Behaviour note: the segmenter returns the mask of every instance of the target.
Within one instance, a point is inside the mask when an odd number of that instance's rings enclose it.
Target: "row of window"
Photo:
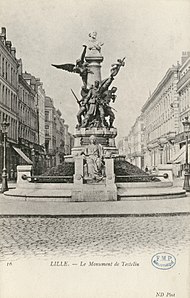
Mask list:
[[[180,75],[180,79],[184,77],[187,72],[190,71],[190,64],[189,66],[190,63],[190,62],[189,62],[185,69],[183,71]]]
[[[34,132],[31,128],[21,124],[20,126],[19,124],[19,138],[24,138],[22,139],[27,140],[33,143],[36,143],[37,141],[37,136],[36,132]]]
[[[19,99],[28,106],[33,109],[35,109],[35,101],[34,96],[33,96],[28,92],[20,85],[19,86]]]
[[[17,113],[18,109],[17,102],[18,102],[17,99],[17,95],[15,94],[8,88],[2,83],[0,81],[0,102],[4,104],[7,108],[16,113]]]
[[[18,126],[18,120],[14,119],[10,116],[9,116],[5,113],[0,111],[0,123],[2,123],[5,118],[8,123],[9,123],[8,133],[7,137],[17,142],[18,138],[19,137],[29,141],[32,142],[36,143],[37,141],[37,134],[31,128],[21,124],[21,122]]]
[[[20,101],[19,102],[19,106],[18,104],[19,110],[19,116],[21,121],[27,125],[34,129],[37,129],[37,116],[35,112],[25,105]]]
[[[174,98],[177,93],[175,93],[172,89],[168,89],[171,90],[168,94],[166,94],[159,99],[159,101],[155,107],[151,109],[150,110],[147,114],[146,119],[146,126],[153,121],[154,121],[159,118],[162,114],[166,113],[166,111],[169,113],[171,113],[172,107],[172,103]]]
[[[10,124],[8,130],[8,138],[10,138],[16,142],[18,138],[17,131],[18,133],[18,122],[17,120],[12,118],[12,117],[7,115],[7,114],[0,111],[0,123],[2,123],[6,118],[6,121]]]
[[[170,146],[165,146],[164,150],[162,152],[158,149],[152,150],[151,152],[147,151],[147,154],[145,156],[145,163],[150,166],[155,166],[159,164],[160,164],[161,160],[162,160],[162,163],[165,164],[169,162],[171,160],[175,153],[173,148]],[[161,157],[162,154],[162,158]]]
[[[189,85],[184,89],[182,90],[184,91],[180,91],[179,96],[180,94],[179,99],[179,111],[182,112],[186,109],[189,108],[190,104],[190,85]]]
[[[149,138],[148,136],[148,141],[151,141],[156,139],[169,132],[174,131],[174,122],[172,121],[168,121],[164,123],[153,130],[149,131],[148,134]]]
[[[13,86],[16,88],[17,86],[18,77],[16,68],[14,68],[8,60],[0,53],[0,76],[1,76],[6,80]]]

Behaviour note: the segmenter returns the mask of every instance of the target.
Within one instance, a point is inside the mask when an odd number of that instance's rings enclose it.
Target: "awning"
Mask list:
[[[186,156],[185,151],[186,153],[186,146],[183,146],[178,153],[175,154],[173,158],[170,162],[171,163],[180,164],[178,163],[182,164],[185,164],[185,160]],[[188,152],[189,162],[190,160],[190,145],[188,145]]]
[[[13,145],[14,150],[28,163],[26,164],[33,164],[33,162],[26,156],[24,152],[21,151],[21,149],[14,146]]]

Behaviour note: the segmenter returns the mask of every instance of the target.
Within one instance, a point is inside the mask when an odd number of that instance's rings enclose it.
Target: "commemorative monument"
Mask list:
[[[100,156],[103,160],[103,156],[111,156],[118,153],[115,143],[115,138],[117,134],[117,130],[114,126],[115,115],[114,114],[114,109],[110,104],[115,102],[117,88],[114,86],[111,87],[115,77],[119,72],[121,67],[125,66],[125,58],[116,60],[118,61],[110,66],[110,74],[107,78],[102,80],[101,75],[101,64],[104,59],[101,52],[102,43],[97,40],[97,32],[93,32],[89,34],[89,39],[88,46],[83,45],[84,48],[80,59],[76,60],[76,64],[65,64],[59,65],[51,64],[55,67],[64,70],[79,74],[82,79],[81,96],[80,100],[77,98],[73,90],[71,90],[79,105],[79,110],[77,114],[77,122],[74,138],[74,146],[72,150],[72,155],[77,156],[81,154],[86,154],[88,149],[88,156]],[[94,166],[96,171],[101,168],[101,162],[96,159],[96,163]],[[91,176],[96,177],[92,172],[92,166],[89,165]],[[94,148],[94,153],[92,149],[92,148]]]
[[[58,65],[52,64],[53,67],[79,75],[82,80],[79,100],[72,89],[71,90],[79,106],[78,112],[76,116],[76,127],[74,135],[74,146],[70,156],[65,156],[65,161],[62,166],[62,173],[58,176],[52,173],[39,176],[31,175],[32,165],[21,165],[17,167],[17,186],[15,190],[9,190],[5,195],[17,197],[53,200],[59,200],[65,202],[88,202],[130,200],[156,199],[159,198],[181,197],[185,196],[185,192],[180,190],[175,192],[169,187],[173,185],[172,170],[168,165],[161,165],[158,171],[158,175],[159,179],[150,176],[146,173],[119,156],[115,141],[117,134],[117,130],[114,126],[115,114],[112,105],[115,101],[117,96],[117,88],[113,84],[115,78],[119,73],[121,68],[125,66],[125,58],[119,59],[110,66],[110,70],[107,78],[102,79],[101,74],[101,64],[103,60],[101,49],[104,44],[98,41],[96,32],[89,33],[89,41],[87,45],[83,45],[83,50],[80,58],[73,64],[64,64]],[[66,172],[70,167],[69,174]]]
[[[72,155],[75,161],[75,179],[82,179],[86,184],[91,183],[91,187],[97,183],[100,190],[100,184],[105,185],[106,176],[111,181],[114,173],[107,173],[109,172],[108,168],[113,171],[113,165],[109,165],[108,159],[112,158],[115,154],[119,154],[115,144],[115,138],[117,134],[117,130],[114,126],[115,115],[114,114],[114,109],[110,104],[115,102],[117,88],[111,85],[119,72],[121,67],[125,66],[125,58],[116,60],[118,61],[111,65],[109,76],[105,79],[102,80],[101,73],[101,64],[104,59],[102,55],[101,50],[103,43],[98,41],[96,31],[89,34],[88,45],[83,45],[84,48],[80,59],[76,60],[76,64],[65,64],[57,65],[53,64],[51,65],[57,68],[78,74],[82,80],[82,85],[80,94],[82,96],[79,100],[72,89],[71,90],[79,105],[79,110],[76,117],[77,119],[77,123],[74,137],[74,146],[72,149]],[[97,195],[96,190],[94,195]],[[82,196],[85,196],[84,191]]]
[[[101,74],[101,64],[103,60],[103,57],[101,53],[101,48],[103,43],[97,41],[97,32],[89,33],[89,46],[83,45],[84,49],[80,59],[76,60],[76,64],[63,64],[59,65],[51,64],[56,68],[79,74],[82,79],[81,98],[79,101],[72,89],[72,92],[76,99],[79,105],[79,111],[77,114],[78,123],[76,127],[76,143],[73,152],[77,152],[77,147],[80,147],[81,152],[81,146],[85,141],[85,137],[89,137],[92,133],[98,136],[102,136],[98,130],[102,129],[102,133],[103,139],[98,137],[98,141],[109,147],[115,147],[114,142],[109,140],[116,137],[116,129],[114,130],[113,124],[115,117],[113,109],[110,105],[110,101],[115,102],[117,88],[113,87],[109,89],[115,77],[118,73],[121,67],[125,65],[125,58],[116,60],[118,61],[111,65],[110,76],[102,81]],[[80,138],[80,144],[78,142]]]

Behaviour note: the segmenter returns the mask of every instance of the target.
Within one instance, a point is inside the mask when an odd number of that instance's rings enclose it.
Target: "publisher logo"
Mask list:
[[[164,252],[162,253],[158,253],[153,256],[151,261],[153,266],[158,269],[165,270],[171,269],[176,263],[176,259],[173,255],[169,253],[164,253]]]

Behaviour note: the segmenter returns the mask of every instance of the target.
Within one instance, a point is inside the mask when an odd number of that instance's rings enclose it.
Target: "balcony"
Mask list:
[[[143,152],[137,151],[134,152],[130,155],[133,157],[142,157],[143,156]]]
[[[148,151],[150,151],[156,146],[152,143],[148,143],[147,146]]]
[[[184,132],[177,134],[175,138],[175,142],[180,143],[184,142],[186,140],[186,136]],[[190,139],[190,132],[188,132],[187,135],[188,135],[188,139]]]
[[[189,79],[190,79],[190,70],[188,70],[186,74],[180,79],[177,85],[177,89],[180,89],[183,84]]]
[[[166,142],[167,144],[167,140],[166,136],[161,136],[157,141],[158,145],[161,146],[163,146]]]
[[[174,132],[168,132],[166,136],[167,140],[171,142],[175,140],[176,133]]]

